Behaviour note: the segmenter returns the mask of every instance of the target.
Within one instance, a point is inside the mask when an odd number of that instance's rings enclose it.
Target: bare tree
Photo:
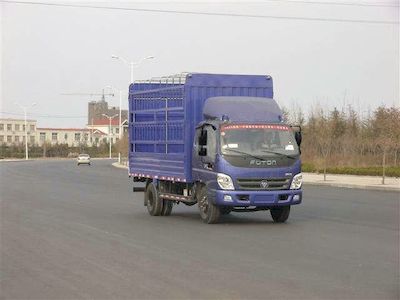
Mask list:
[[[323,159],[323,163],[324,181],[326,181],[326,177],[327,163],[328,158],[331,153],[334,144],[333,133],[332,121],[331,123],[328,118],[324,114],[321,108],[316,114],[316,122],[315,141],[318,148],[319,152]]]
[[[382,184],[385,184],[385,180],[387,163],[387,156],[390,149],[397,149],[399,144],[400,134],[399,130],[400,118],[400,110],[395,108],[391,108],[379,107],[375,112],[375,116],[373,124],[376,139],[382,154]]]
[[[123,138],[116,143],[116,147],[117,151],[121,153],[121,157],[122,161],[125,161],[127,159],[128,155],[128,148],[129,150],[128,143],[128,135],[126,134],[122,137]]]

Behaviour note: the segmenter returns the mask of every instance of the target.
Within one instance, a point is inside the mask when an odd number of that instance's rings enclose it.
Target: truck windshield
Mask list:
[[[225,155],[232,155],[241,156],[245,154],[260,157],[282,156],[282,155],[290,157],[296,156],[300,153],[293,134],[289,126],[284,125],[266,124],[238,124],[236,125],[226,125],[221,127],[221,153]]]

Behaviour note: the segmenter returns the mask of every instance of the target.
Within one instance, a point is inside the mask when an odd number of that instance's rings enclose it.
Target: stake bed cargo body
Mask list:
[[[152,178],[165,179],[175,181],[192,182],[192,156],[195,127],[203,120],[203,106],[206,99],[217,96],[236,96],[273,97],[272,79],[268,76],[189,74],[185,78],[174,79],[159,83],[136,83],[130,87],[129,107],[130,115],[130,124],[129,128],[130,138],[130,150],[129,163],[131,175]]]
[[[130,85],[129,108],[129,174],[136,181],[146,181],[145,204],[152,215],[163,214],[164,207],[172,207],[172,203],[181,202],[189,205],[199,202],[200,213],[205,222],[214,223],[215,216],[209,216],[214,204],[218,217],[224,211],[269,209],[273,206],[286,206],[301,203],[301,189],[296,189],[297,201],[293,201],[294,191],[289,189],[293,176],[300,173],[300,164],[298,149],[291,129],[282,123],[282,113],[273,98],[272,77],[264,75],[223,75],[194,73],[137,83]],[[286,150],[281,153],[266,152],[252,155],[260,151],[271,151],[261,146],[254,150],[249,149],[253,140],[270,133],[285,141]],[[227,181],[235,180],[228,189],[221,188],[220,183],[224,175],[231,176]],[[290,201],[278,203],[279,194],[265,191],[288,189],[282,198]],[[199,199],[205,195],[206,200],[203,209],[203,216]],[[223,172],[232,174],[217,175]],[[245,142],[244,136],[250,137]]]

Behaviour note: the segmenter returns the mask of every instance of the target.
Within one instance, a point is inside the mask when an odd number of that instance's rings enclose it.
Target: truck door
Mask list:
[[[216,145],[217,144],[216,137],[216,128],[212,125],[204,125],[197,128],[195,133],[194,150],[193,157],[194,159],[193,164],[194,168],[211,170],[215,162],[217,152]]]

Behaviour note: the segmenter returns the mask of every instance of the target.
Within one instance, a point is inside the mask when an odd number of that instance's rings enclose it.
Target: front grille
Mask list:
[[[255,178],[237,179],[237,183],[238,183],[240,189],[247,190],[284,190],[289,189],[290,179],[290,177],[285,177],[283,178]],[[267,182],[267,186],[265,186],[265,182]]]

